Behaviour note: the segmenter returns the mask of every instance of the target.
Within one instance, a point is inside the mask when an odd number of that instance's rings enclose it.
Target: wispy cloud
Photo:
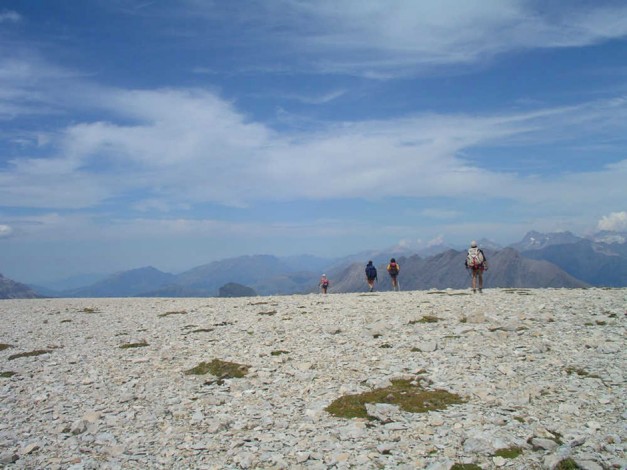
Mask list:
[[[574,47],[594,44],[627,36],[627,5],[616,2],[574,3],[567,7],[544,5],[540,8],[536,2],[516,0],[444,0],[437,2],[418,2],[411,0],[395,0],[384,2],[372,0],[320,1],[280,0],[269,2],[249,2],[246,9],[227,8],[194,0],[189,0],[186,5],[209,20],[247,24],[246,35],[238,41],[272,44],[269,49],[291,54],[298,58],[292,62],[292,67],[302,66],[323,72],[355,74],[376,78],[382,78],[426,72],[436,67],[483,62],[501,54],[524,49]]]
[[[617,132],[626,130],[627,101],[623,100],[588,103],[561,109],[547,109],[529,113],[479,116],[432,114],[378,121],[347,122],[310,132],[281,133],[248,119],[231,104],[213,94],[200,90],[109,90],[100,90],[90,103],[106,113],[118,116],[119,120],[77,123],[57,133],[44,156],[14,158],[0,173],[0,195],[7,206],[59,208],[95,207],[110,199],[139,193],[148,201],[158,199],[169,205],[215,203],[240,206],[262,201],[282,201],[302,199],[413,197],[499,197],[527,203],[560,203],[568,193],[570,204],[598,204],[610,198],[624,198],[625,161],[591,171],[539,177],[500,172],[479,160],[469,161],[463,158],[464,151],[509,143],[521,146],[559,138],[563,141],[593,138],[610,126]],[[366,197],[364,187],[372,188]],[[142,199],[133,202],[141,206]]]
[[[0,238],[6,238],[10,236],[13,232],[13,230],[11,226],[3,224],[0,224]]]
[[[15,23],[20,22],[22,18],[20,14],[14,11],[10,10],[2,10],[4,11],[0,11],[0,23]]]

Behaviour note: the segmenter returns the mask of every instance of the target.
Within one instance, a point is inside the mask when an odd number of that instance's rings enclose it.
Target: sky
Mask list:
[[[1,0],[0,5],[0,274],[24,282],[39,283],[85,273],[107,273],[151,265],[167,272],[178,272],[225,257],[253,254],[338,256],[401,245],[415,250],[437,241],[465,246],[469,240],[485,238],[504,245],[520,240],[528,230],[589,232],[627,228],[627,2],[563,0],[262,0],[216,1],[85,0],[81,1]]]

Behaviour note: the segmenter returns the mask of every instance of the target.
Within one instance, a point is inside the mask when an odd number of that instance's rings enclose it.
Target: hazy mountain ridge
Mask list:
[[[484,250],[488,261],[489,269],[484,274],[484,284],[486,288],[493,287],[559,287],[576,288],[589,286],[588,284],[577,279],[547,261],[527,259],[511,248],[507,248],[498,251]],[[450,250],[428,258],[416,256],[398,259],[401,269],[398,279],[402,290],[447,289],[445,288],[462,289],[470,286],[470,274],[465,268],[466,251]],[[356,263],[340,274],[338,282],[332,285],[331,292],[352,292],[365,290],[365,265]],[[378,281],[374,290],[385,291],[391,290],[391,282],[386,271],[386,264],[377,265]]]
[[[163,272],[150,266],[117,273],[103,280],[89,286],[62,292],[60,296],[69,297],[131,297],[136,296],[148,290],[152,290],[171,282],[177,277],[172,274]]]
[[[317,292],[320,273],[325,272],[331,280],[330,292],[356,292],[365,290],[364,269],[367,260],[373,260],[379,271],[378,290],[390,290],[390,284],[385,268],[391,257],[395,257],[401,265],[400,285],[402,289],[461,288],[468,287],[470,281],[468,273],[463,267],[466,249],[451,249],[444,243],[431,245],[417,253],[401,245],[387,250],[366,251],[336,259],[331,259],[307,255],[280,257],[269,255],[251,255],[225,259],[198,266],[177,275],[163,272],[153,267],[147,267],[121,272],[88,286],[60,292],[40,290],[45,296],[76,297],[194,297],[219,296],[221,287],[234,283],[253,290],[260,295],[275,295]],[[626,234],[618,232],[603,232],[584,238],[568,232],[546,233],[531,231],[525,235],[521,241],[504,248],[486,239],[479,240],[479,246],[483,248],[489,260],[489,269],[485,276],[486,287],[584,287],[588,285],[618,287],[627,285],[627,243],[623,242]],[[36,288],[33,293],[18,290],[8,295],[19,296],[38,295]],[[435,252],[425,257],[424,252]]]
[[[34,291],[31,287],[4,277],[1,273],[0,276],[0,299],[31,299],[42,298],[43,296]]]
[[[542,233],[535,231],[530,231],[524,236],[522,240],[508,246],[520,252],[542,249],[552,245],[571,244],[584,239],[567,231],[565,232]]]
[[[531,259],[542,259],[554,264],[573,276],[595,286],[621,287],[627,285],[627,257],[625,253],[627,246],[619,246],[595,243],[589,240],[583,239],[575,243],[559,245],[552,245],[536,250],[524,251],[522,255]]]

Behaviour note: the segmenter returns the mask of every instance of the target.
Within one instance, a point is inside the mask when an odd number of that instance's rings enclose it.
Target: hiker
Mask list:
[[[320,281],[319,286],[323,294],[327,294],[327,290],[329,285],[329,281],[325,274],[322,274]]]
[[[372,261],[370,260],[367,265],[365,269],[365,271],[366,277],[370,292],[373,292],[375,280],[377,280],[377,271],[375,266],[374,266]]]
[[[398,282],[397,277],[400,271],[400,267],[396,261],[395,258],[391,258],[390,262],[387,267],[387,270],[391,278],[392,282],[392,288],[395,292],[399,290],[399,286]]]
[[[473,293],[476,293],[478,287],[479,293],[482,293],[483,283],[483,271],[488,269],[486,257],[482,250],[477,246],[477,242],[473,240],[467,254],[465,263],[466,269],[470,269],[472,274],[472,289]]]

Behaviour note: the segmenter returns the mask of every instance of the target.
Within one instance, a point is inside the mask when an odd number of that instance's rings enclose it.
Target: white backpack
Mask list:
[[[470,268],[478,268],[483,265],[484,261],[485,261],[484,256],[481,250],[477,247],[473,247],[468,250],[467,261],[467,266]]]

